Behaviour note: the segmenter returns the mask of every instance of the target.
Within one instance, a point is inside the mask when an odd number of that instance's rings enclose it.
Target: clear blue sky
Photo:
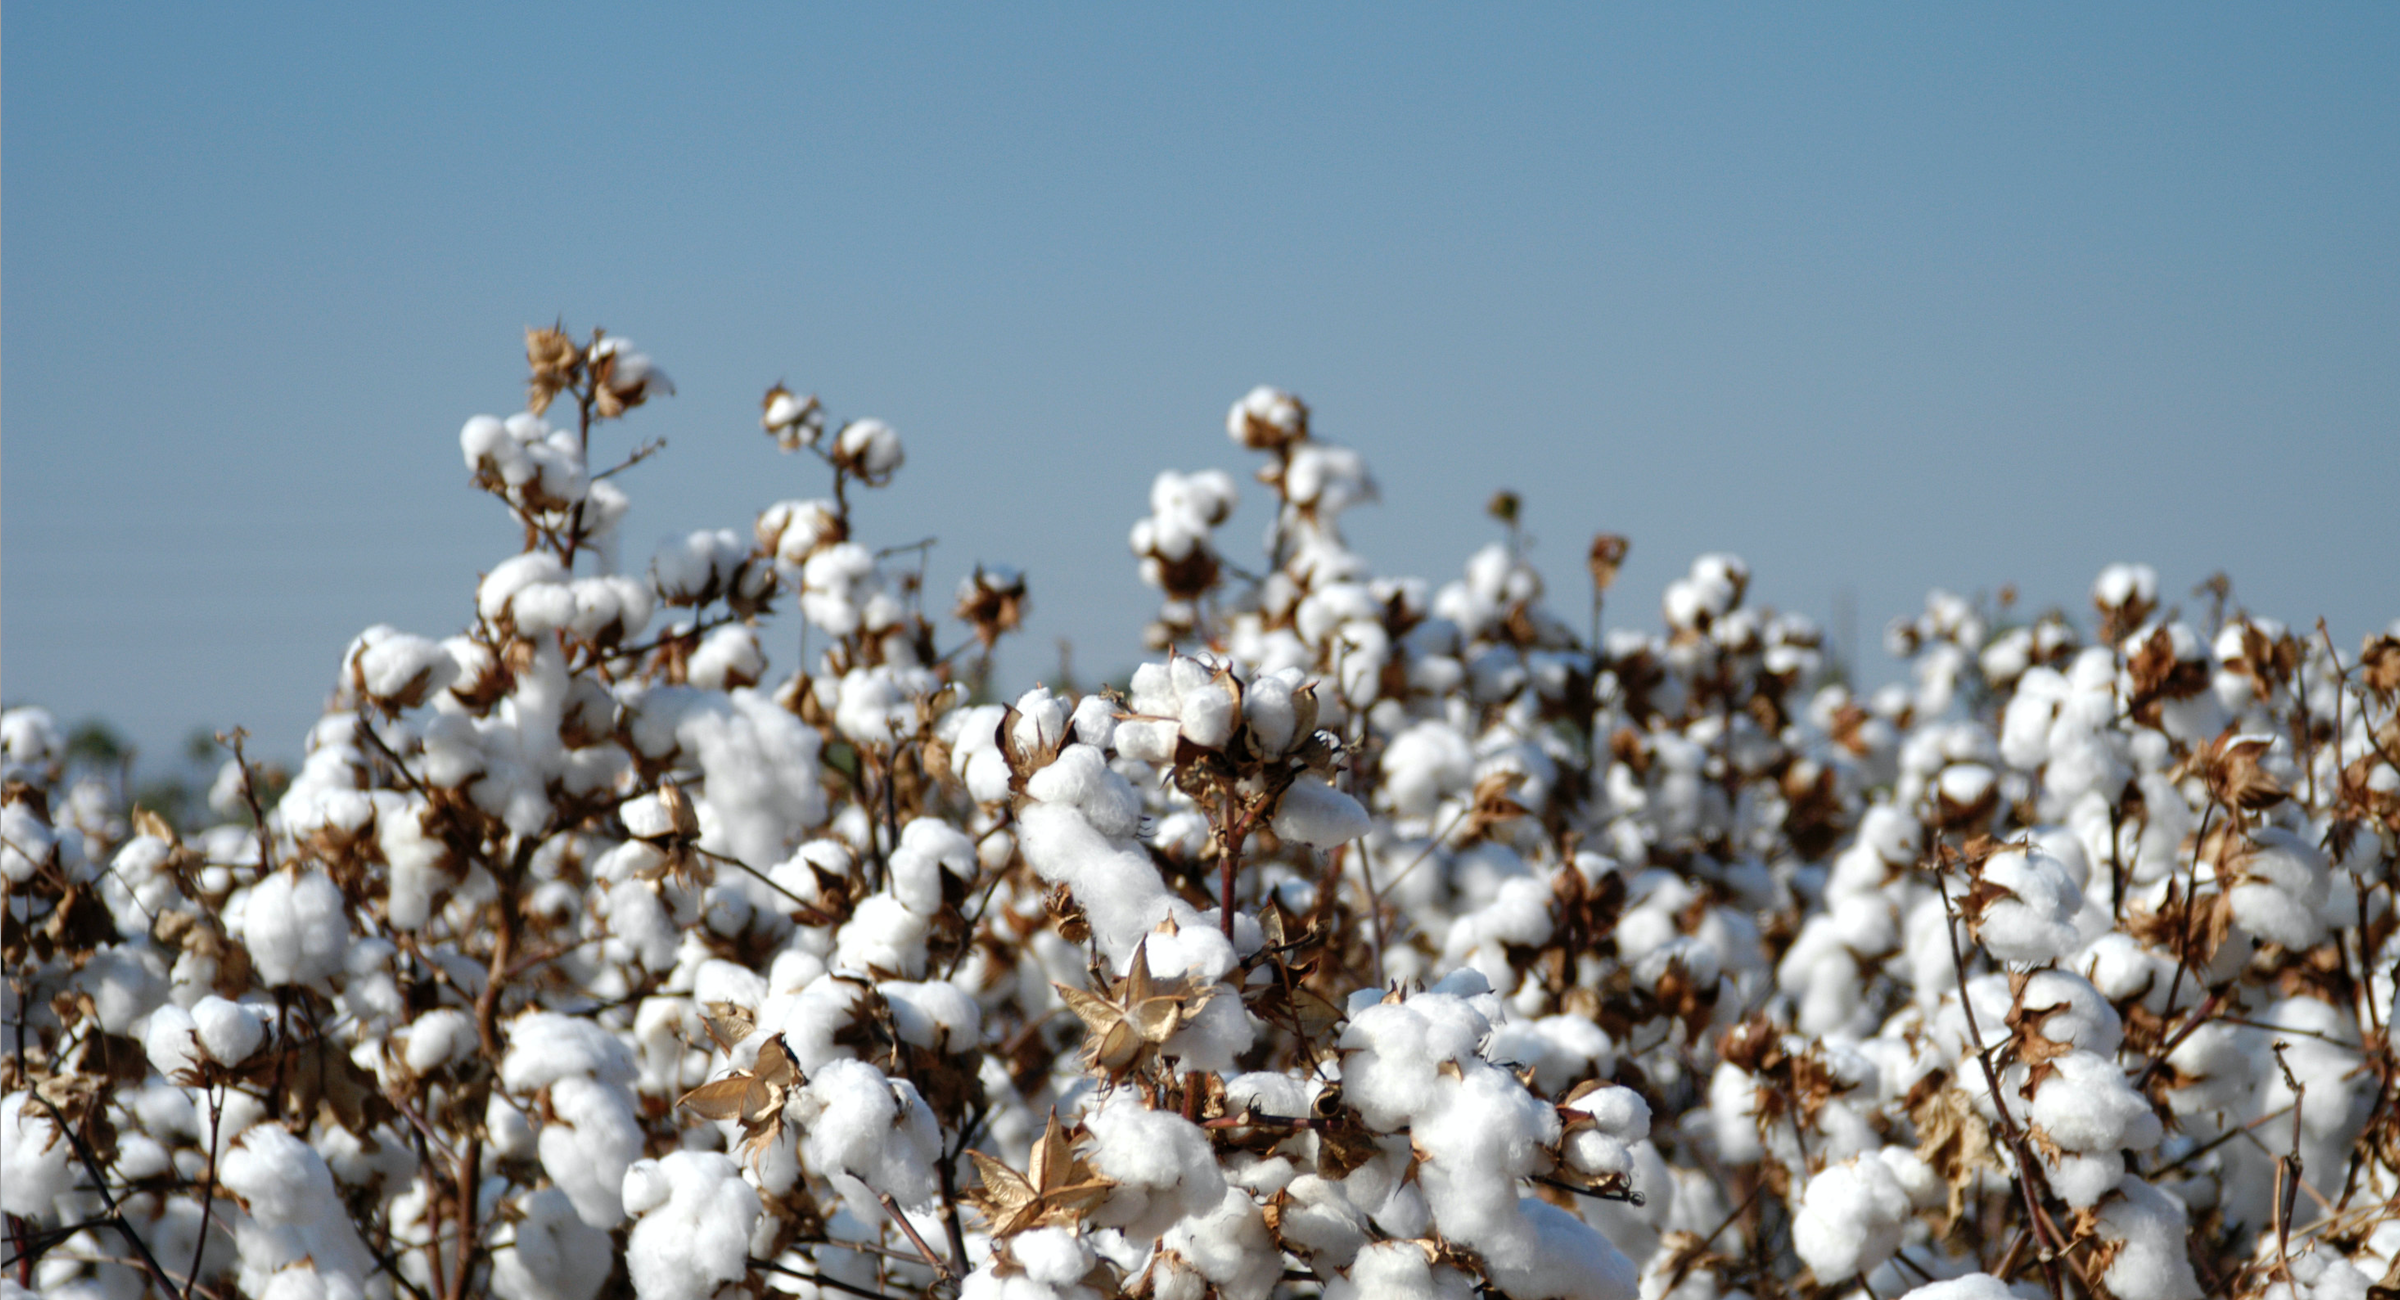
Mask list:
[[[682,387],[613,436],[666,435],[669,453],[632,475],[631,560],[671,531],[733,525],[823,482],[756,432],[758,394],[778,378],[903,431],[910,464],[863,516],[872,541],[938,534],[937,590],[979,559],[1030,571],[1038,617],[1010,675],[1039,676],[1066,635],[1090,671],[1129,666],[1150,608],[1123,543],[1157,468],[1248,467],[1221,432],[1225,406],[1260,381],[1303,393],[1325,434],[1368,453],[1386,501],[1354,516],[1353,539],[1383,570],[1446,578],[1492,531],[1479,510],[1494,487],[1519,488],[1555,587],[1581,609],[1580,553],[1595,529],[1633,537],[1617,608],[1650,623],[1660,587],[1703,549],[1745,554],[1759,599],[1826,619],[1847,587],[1867,638],[1937,584],[2073,606],[2106,561],[2152,561],[2176,596],[2220,566],[2259,613],[2331,621],[2346,651],[2400,604],[2400,6],[921,7],[67,4],[12,1],[0,23],[0,694],[116,721],[155,753],[195,726],[246,723],[267,749],[292,754],[356,630],[378,620],[437,635],[467,619],[474,574],[514,549],[499,508],[465,490],[458,425],[520,401],[519,328],[556,317],[629,335]],[[1228,537],[1241,554],[1257,537],[1257,489]]]

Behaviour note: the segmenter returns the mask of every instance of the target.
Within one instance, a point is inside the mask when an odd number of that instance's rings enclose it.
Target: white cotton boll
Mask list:
[[[836,438],[835,456],[852,467],[862,476],[872,481],[886,479],[904,463],[904,451],[900,437],[892,426],[879,419],[862,419],[845,424]]]
[[[877,986],[893,1013],[895,1029],[902,1040],[915,1046],[948,1052],[961,1052],[980,1042],[981,1009],[971,994],[954,983],[939,979],[923,982],[885,981]]]
[[[11,1214],[47,1219],[56,1212],[56,1200],[73,1190],[80,1170],[71,1146],[43,1106],[31,1104],[31,1093],[15,1092],[0,1100],[0,1167],[5,1167],[8,1176],[0,1181],[0,1208]]]
[[[1211,1212],[1184,1220],[1164,1235],[1161,1247],[1196,1270],[1226,1300],[1265,1300],[1280,1278],[1283,1264],[1259,1206],[1239,1188],[1228,1187]]]
[[[242,936],[258,976],[268,987],[319,983],[342,970],[350,936],[341,892],[324,872],[288,869],[266,876],[251,889],[243,916]]]
[[[1802,1206],[1792,1225],[1794,1248],[1820,1281],[1828,1283],[1871,1272],[1882,1265],[1899,1247],[1912,1207],[1908,1194],[1885,1161],[1875,1158],[1863,1158],[1826,1168],[1807,1183]]]
[[[1299,673],[1262,675],[1249,684],[1242,701],[1243,718],[1255,746],[1264,756],[1276,756],[1286,751],[1294,740],[1297,718],[1294,702]]]
[[[859,1060],[830,1061],[817,1069],[802,1092],[796,1113],[808,1131],[801,1153],[809,1168],[826,1175],[845,1174],[911,1208],[923,1208],[939,1192],[932,1167],[940,1152],[939,1124],[908,1084],[890,1081],[879,1069]]]
[[[1181,733],[1179,721],[1170,719],[1134,719],[1120,722],[1112,736],[1118,752],[1127,759],[1162,767],[1172,762],[1177,740]]]
[[[313,1223],[330,1208],[338,1216],[341,1206],[329,1168],[318,1153],[280,1126],[265,1124],[250,1127],[236,1138],[220,1162],[219,1175],[225,1188],[242,1198],[252,1217],[268,1225],[287,1226]]]
[[[1474,756],[1467,738],[1446,722],[1429,720],[1413,724],[1393,738],[1381,758],[1385,789],[1395,811],[1412,816],[1431,816],[1442,797],[1464,791],[1474,778]]]
[[[840,539],[842,528],[834,503],[820,499],[780,501],[762,513],[755,526],[755,536],[760,549],[774,555],[780,563],[794,567],[802,566],[821,545]]]
[[[2126,1172],[2122,1155],[2114,1151],[2092,1154],[2061,1150],[2054,1153],[2044,1152],[2037,1155],[2052,1191],[2069,1206],[2087,1210],[2112,1191]]]
[[[474,1021],[460,1009],[444,1007],[428,1011],[415,1018],[405,1029],[403,1061],[411,1073],[421,1077],[472,1053],[479,1044]]]
[[[2137,601],[2145,605],[2154,604],[2156,600],[2158,576],[2154,568],[2146,564],[2132,564],[2119,562],[2106,566],[2095,580],[2091,593],[2092,599],[2103,608],[2118,609]]]
[[[1070,743],[1053,762],[1030,777],[1025,788],[1028,796],[1042,803],[1067,806],[1079,812],[1099,834],[1114,840],[1128,838],[1140,828],[1141,799],[1129,782],[1110,768],[1100,750],[1092,746]]]
[[[1976,1272],[1954,1278],[1931,1282],[1908,1291],[1901,1300],[2016,1300],[2016,1294],[2006,1283],[1988,1273]]]
[[[2266,826],[2251,833],[2253,850],[2235,861],[2243,880],[2228,892],[2237,922],[2255,935],[2288,948],[2303,949],[2318,943],[2324,932],[2324,910],[2330,891],[2330,877],[2322,852],[2300,836],[2281,827]]]
[[[1070,730],[1077,741],[1105,751],[1112,745],[1116,726],[1115,707],[1107,698],[1097,694],[1083,696],[1078,700],[1070,717]]]
[[[1051,1225],[1020,1233],[1009,1240],[1009,1249],[1018,1264],[1032,1280],[1052,1288],[1066,1288],[1079,1285],[1097,1261],[1092,1251],[1071,1229]]]
[[[1284,793],[1270,822],[1277,836],[1285,840],[1327,850],[1365,836],[1373,825],[1364,807],[1354,797],[1333,788],[1315,775],[1305,774],[1294,780]]]
[[[701,689],[716,690],[756,684],[766,672],[767,660],[756,630],[745,626],[729,625],[709,633],[687,663],[687,681]]]
[[[1200,1006],[1160,1048],[1161,1055],[1177,1059],[1183,1069],[1221,1073],[1232,1069],[1238,1056],[1249,1050],[1255,1040],[1255,1027],[1240,998],[1221,986],[1217,995]]]
[[[2064,958],[2079,945],[2074,919],[2082,904],[2082,895],[2065,866],[2047,851],[2037,847],[2027,850],[2008,850],[1993,855],[1983,864],[1982,881],[2008,892],[1985,907],[1977,935],[1991,955],[2001,961],[2036,963]]]
[[[1651,1125],[1651,1111],[1646,1101],[1633,1089],[1608,1084],[1562,1104],[1567,1108],[1580,1111],[1592,1117],[1598,1130],[1627,1143],[1636,1142],[1649,1136]]]
[[[2145,1150],[2157,1143],[2162,1135],[2161,1123],[2145,1098],[2134,1091],[2124,1074],[2112,1061],[2087,1051],[2071,1051],[2053,1060],[2055,1072],[2038,1088],[2028,1114],[2032,1122],[2042,1127],[2059,1146],[2076,1152],[2102,1152],[2125,1148]]]
[[[721,1153],[684,1150],[656,1160],[641,1160],[627,1170],[623,1192],[628,1205],[639,1203],[641,1216],[626,1241],[626,1266],[639,1300],[705,1300],[721,1286],[746,1276],[750,1236],[763,1210],[757,1191],[742,1179],[738,1164]]]
[[[345,660],[353,679],[369,699],[390,706],[410,707],[449,687],[456,678],[457,663],[439,643],[380,624],[365,630],[353,641]]]
[[[0,808],[0,875],[13,883],[22,883],[30,879],[52,855],[57,838],[24,802],[11,802]]]
[[[610,1237],[580,1220],[566,1194],[553,1187],[527,1193],[517,1205],[518,1214],[508,1233],[505,1247],[492,1252],[492,1290],[502,1300],[591,1300],[606,1281],[611,1268],[613,1251]]]
[[[1252,449],[1262,449],[1278,445],[1306,433],[1306,410],[1298,398],[1282,389],[1261,385],[1253,389],[1232,405],[1227,418],[1228,436],[1238,445]]]
[[[160,954],[144,945],[133,943],[105,947],[88,958],[75,984],[92,996],[94,1010],[103,1031],[123,1035],[164,1000],[169,991]]]
[[[928,915],[912,910],[890,893],[877,893],[862,901],[838,933],[833,961],[836,968],[855,971],[877,970],[910,977],[922,975],[926,959],[926,941],[931,929]]]
[[[911,910],[929,916],[939,911],[943,899],[942,873],[971,881],[977,873],[974,843],[965,834],[936,818],[917,818],[902,829],[900,841],[889,857],[893,893]]]
[[[1044,687],[1037,687],[1020,696],[1016,702],[1017,717],[1011,735],[1016,747],[1027,751],[1059,745],[1065,739],[1070,716],[1066,701]]]
[[[237,1066],[254,1054],[265,1041],[268,1029],[267,1022],[257,1009],[212,994],[198,1001],[190,1010],[198,1043],[211,1059],[224,1066]]]
[[[496,621],[508,614],[515,600],[523,593],[540,588],[550,588],[562,591],[569,574],[556,557],[546,552],[528,552],[500,562],[483,578],[478,587],[477,606],[479,616],[488,621]]]
[[[567,1077],[582,1076],[619,1085],[629,1084],[637,1078],[640,1070],[630,1047],[592,1019],[545,1011],[531,1011],[521,1015],[508,1025],[509,1048],[500,1065],[501,1084],[511,1092],[527,1095]]]
[[[143,1035],[145,1053],[153,1068],[170,1079],[196,1068],[200,1058],[196,1021],[189,1011],[171,1002],[159,1007],[151,1013]]]
[[[1406,1239],[1371,1243],[1360,1248],[1346,1275],[1329,1279],[1324,1291],[1325,1300],[1470,1300],[1474,1292],[1469,1278],[1454,1268],[1434,1266],[1418,1243]]]
[[[2198,1300],[2202,1293],[2186,1250],[2187,1225],[2183,1209],[2168,1194],[2128,1173],[2118,1185],[2119,1195],[2103,1205],[2098,1214],[2098,1229],[2104,1244],[2122,1244],[2102,1274],[2101,1281],[2116,1300]]]
[[[1205,1132],[1172,1112],[1147,1110],[1129,1091],[1118,1091],[1085,1119],[1093,1138],[1091,1163],[1096,1172],[1119,1185],[1094,1213],[1094,1223],[1123,1228],[1130,1239],[1157,1237],[1177,1220],[1215,1210],[1227,1188]]]
[[[559,1079],[549,1090],[553,1121],[541,1127],[537,1147],[544,1169],[554,1184],[567,1193],[583,1222],[597,1229],[611,1229],[625,1217],[621,1194],[626,1169],[643,1154],[642,1134],[630,1094],[622,1087],[578,1076]]]
[[[1211,683],[1182,697],[1179,715],[1181,734],[1194,744],[1206,748],[1220,748],[1229,741],[1239,717],[1232,695],[1222,687]]]

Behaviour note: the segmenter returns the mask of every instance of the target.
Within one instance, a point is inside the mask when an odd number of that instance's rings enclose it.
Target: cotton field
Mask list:
[[[978,568],[946,604],[924,587],[922,552],[854,532],[852,504],[910,466],[901,432],[776,386],[760,424],[782,453],[821,461],[825,497],[762,503],[754,523],[675,539],[645,563],[604,564],[654,446],[619,432],[673,388],[660,366],[618,337],[532,331],[527,409],[464,422],[463,465],[524,538],[459,592],[460,628],[365,628],[327,675],[334,699],[279,794],[230,732],[210,826],[173,825],[70,770],[59,728],[39,707],[6,712],[0,1154],[7,1298],[693,1300],[720,1295],[998,1300],[1706,1300],[1783,1297],[2361,1300],[2400,1293],[2400,1111],[2390,1030],[2400,961],[2400,621],[2359,645],[2216,598],[2180,613],[2142,564],[2099,567],[2088,610],[2034,614],[1937,592],[1886,636],[1908,684],[1853,694],[1810,621],[1755,605],[1742,558],[1704,554],[1660,594],[1615,585],[1626,539],[1594,539],[1588,588],[1551,593],[1519,549],[1514,499],[1493,502],[1507,534],[1440,579],[1379,576],[1341,530],[1377,493],[1361,452],[1317,439],[1297,396],[1260,387],[1231,406],[1223,443],[1167,450],[1256,471],[1166,471],[1126,512],[1132,561],[1159,598],[1144,662],[1121,687],[994,692],[990,663],[1045,576]],[[1220,535],[1245,489],[1273,507],[1262,555]]]

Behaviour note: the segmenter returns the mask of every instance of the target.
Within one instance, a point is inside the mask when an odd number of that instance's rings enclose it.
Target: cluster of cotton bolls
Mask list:
[[[37,707],[0,716],[0,867],[8,903],[0,1055],[0,1294],[698,1300],[723,1293],[1012,1299],[1713,1300],[1741,1296],[2359,1297],[2400,1284],[2400,1107],[2390,1029],[2400,948],[2400,625],[2349,651],[2238,608],[2187,621],[2139,564],[2102,572],[2088,622],[1937,592],[1887,637],[1901,680],[1867,694],[1843,686],[1809,621],[1758,606],[1742,559],[1704,554],[1664,587],[1656,631],[1622,611],[1619,538],[1594,543],[1591,592],[1556,608],[1514,525],[1444,582],[1376,575],[1339,527],[1376,489],[1359,453],[1317,438],[1297,397],[1260,387],[1227,415],[1274,507],[1255,574],[1218,549],[1240,489],[1225,470],[1160,476],[1131,545],[1164,602],[1145,661],[1119,687],[988,693],[989,650],[1023,615],[1026,580],[997,566],[965,577],[952,624],[923,610],[924,572],[860,541],[863,497],[903,466],[898,434],[774,387],[760,424],[780,448],[821,461],[830,491],[772,503],[749,529],[689,532],[625,573],[610,542],[626,499],[589,457],[665,379],[618,339],[529,333],[530,412],[469,422],[460,441],[478,482],[522,524],[526,548],[487,569],[456,635],[361,632],[280,796],[237,747],[202,828],[115,806]]]

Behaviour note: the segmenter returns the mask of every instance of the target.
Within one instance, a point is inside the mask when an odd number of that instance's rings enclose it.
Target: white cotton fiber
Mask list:
[[[1364,807],[1353,797],[1335,789],[1313,774],[1302,774],[1285,790],[1271,823],[1278,837],[1324,850],[1364,837],[1372,825]]]
[[[238,1066],[257,1051],[267,1037],[267,1022],[258,1009],[211,994],[193,1005],[190,1011],[199,1045],[211,1059],[224,1066]]]
[[[2074,919],[2082,904],[2081,891],[2064,863],[2039,846],[1996,853],[1982,865],[1982,883],[2007,891],[1985,907],[1976,933],[1992,956],[2002,961],[2036,963],[2064,958],[2079,945]]]
[[[242,936],[259,979],[270,987],[297,984],[317,984],[341,971],[351,937],[340,891],[324,872],[287,868],[264,877],[251,890],[243,913]]]
[[[492,1253],[492,1289],[503,1300],[591,1300],[606,1281],[614,1259],[610,1236],[586,1224],[577,1214],[568,1196],[556,1188],[542,1188],[524,1195],[504,1247]]]
[[[1828,1167],[1809,1181],[1792,1227],[1794,1248],[1823,1284],[1873,1272],[1897,1250],[1912,1209],[1910,1197],[1890,1166],[1879,1158],[1866,1157]]]
[[[736,1162],[721,1153],[683,1150],[656,1160],[638,1160],[625,1174],[621,1199],[639,1218],[626,1242],[626,1265],[639,1300],[705,1300],[722,1285],[745,1277],[750,1235],[763,1209],[757,1191],[742,1179]]]

